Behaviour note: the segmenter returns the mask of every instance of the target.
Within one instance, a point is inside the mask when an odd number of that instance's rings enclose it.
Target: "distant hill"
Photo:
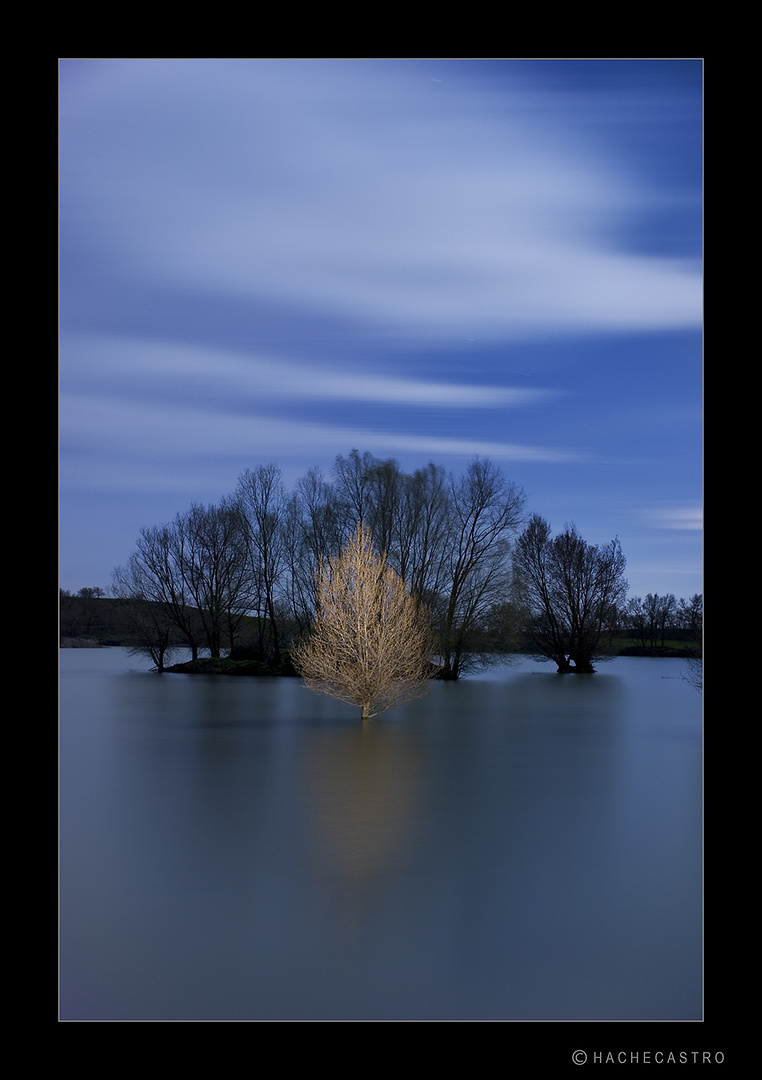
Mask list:
[[[59,644],[61,648],[136,647],[143,643],[136,634],[135,626],[140,620],[135,618],[136,602],[126,599],[61,595],[60,602]],[[258,621],[255,617],[244,617],[239,629],[240,635],[237,652],[241,654],[239,658],[248,659],[247,649],[253,646],[257,631]],[[176,629],[171,645],[182,650],[187,647],[187,641],[180,631]]]
[[[131,601],[99,597],[60,596],[59,634],[61,647],[131,646],[135,643],[130,628],[129,608]]]

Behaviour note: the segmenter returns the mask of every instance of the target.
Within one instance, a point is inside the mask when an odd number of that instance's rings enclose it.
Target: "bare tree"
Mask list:
[[[474,458],[462,479],[451,484],[448,554],[448,595],[438,624],[444,678],[457,679],[463,670],[474,632],[484,622],[493,606],[504,598],[510,579],[510,540],[523,520],[525,496],[521,488],[506,479],[498,468],[488,459]]]
[[[334,468],[334,490],[337,508],[343,515],[347,530],[347,534],[351,533],[352,523],[360,521],[370,525],[374,502],[373,479],[374,470],[378,462],[368,450],[361,455],[354,448],[346,459],[339,454],[336,458]]]
[[[674,594],[661,595],[649,593],[644,600],[638,597],[633,597],[628,601],[625,612],[625,617],[632,637],[643,647],[650,646],[657,647],[660,642],[663,649],[668,631],[673,631],[678,618],[678,610]]]
[[[591,673],[601,640],[611,629],[627,589],[624,577],[625,561],[618,539],[600,547],[587,544],[572,525],[552,540],[548,523],[536,514],[518,540],[513,558],[517,597],[528,612],[525,628],[538,653],[556,662],[559,673]]]
[[[183,636],[194,660],[198,658],[200,627],[198,617],[184,576],[182,547],[176,526],[162,526],[155,528],[141,530],[136,551],[130,558],[128,565],[115,571],[114,585],[117,595],[152,603],[165,610],[170,620]]]
[[[133,643],[130,648],[130,655],[144,655],[149,657],[159,673],[164,672],[169,658],[175,650],[177,634],[177,622],[167,601],[148,598],[157,594],[153,583],[149,580],[146,568],[137,556],[133,555],[126,567],[117,567],[113,573],[113,586],[114,596],[126,601],[125,611]]]
[[[629,635],[642,649],[652,643],[652,632],[653,628],[646,605],[641,597],[631,597],[627,601],[622,614],[622,619]]]
[[[398,568],[400,563],[399,540],[404,509],[403,495],[404,487],[404,477],[397,462],[392,459],[383,461],[377,460],[372,467],[370,474],[371,514],[364,519],[369,527],[377,549],[387,553],[391,562]]]
[[[360,707],[362,721],[424,694],[428,688],[432,670],[430,659],[433,649],[427,612],[414,597],[408,595],[403,581],[386,562],[385,556],[374,554],[370,532],[360,523],[338,558],[321,560],[317,576],[317,615],[310,637],[294,649],[292,658],[307,687],[314,691]]]
[[[703,688],[703,595],[696,594],[688,600],[680,599],[677,613],[681,630],[685,635],[688,646],[693,648],[696,655],[688,659],[688,671],[685,678],[693,687],[701,693]]]
[[[220,657],[226,636],[230,646],[249,604],[249,583],[241,513],[235,501],[223,500],[219,505],[205,506],[194,503],[186,514],[176,516],[174,530],[183,580],[200,619],[211,657]]]
[[[276,594],[286,567],[286,555],[284,537],[284,525],[286,497],[279,468],[275,464],[246,470],[239,479],[236,495],[243,513],[244,537],[251,575],[261,599],[257,604],[260,659],[270,658],[276,665],[281,662],[278,620],[276,614]],[[269,630],[269,650],[266,645],[266,626]],[[261,607],[266,615],[263,620]]]
[[[425,469],[417,470],[413,475],[404,478],[403,500],[397,539],[395,547],[398,552],[398,569],[402,577],[409,583],[411,592],[430,608],[435,606],[437,597],[446,589],[448,565],[447,561],[450,509],[448,480],[443,468],[430,463]]]
[[[284,542],[286,550],[286,567],[284,591],[286,601],[300,637],[305,634],[314,620],[316,605],[316,573],[320,560],[337,555],[341,549],[342,537],[336,498],[330,483],[324,479],[320,469],[311,469],[297,484],[295,493],[288,499],[284,515]]]
[[[677,610],[677,621],[687,640],[700,649],[702,641],[703,621],[703,594],[696,594],[687,600],[680,598]]]

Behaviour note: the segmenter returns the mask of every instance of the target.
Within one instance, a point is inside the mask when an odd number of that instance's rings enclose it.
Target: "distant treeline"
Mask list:
[[[361,521],[371,532],[374,544],[430,612],[444,677],[455,679],[482,656],[530,649],[528,614],[515,584],[511,554],[519,530],[527,523],[525,494],[488,459],[475,459],[459,477],[434,464],[406,475],[396,462],[353,451],[346,457],[338,456],[330,479],[313,468],[287,492],[277,465],[260,466],[242,473],[235,491],[215,506],[195,504],[168,524],[142,529],[128,564],[115,570],[110,588],[91,587],[61,598],[61,644],[90,642],[131,647],[148,653],[161,671],[174,649],[255,660],[279,669],[292,643],[307,635],[315,613],[315,571],[321,560],[335,557]],[[628,645],[645,650],[681,644],[696,651],[701,639],[701,597],[683,600],[652,595],[606,609],[606,651],[616,652]]]
[[[703,596],[697,594],[688,599],[676,599],[673,594],[649,594],[643,599],[636,597],[630,598],[619,615],[619,623],[622,633],[633,640],[639,647],[664,648],[668,642],[680,642],[701,655],[703,620]]]
[[[88,589],[72,594],[62,589],[60,600],[60,643],[62,647],[121,647],[141,649],[141,635],[134,630],[143,603],[134,600],[109,598],[102,589]],[[677,621],[650,636],[643,636],[642,627],[629,626],[625,617],[615,629],[609,643],[610,654],[670,654],[701,655],[701,641],[700,626],[697,631]],[[507,635],[494,623],[480,637],[480,653],[533,652],[532,643],[527,639],[523,640],[520,632]],[[254,655],[261,629],[257,618],[247,617],[243,622],[235,654],[243,659]],[[176,630],[171,636],[170,649],[183,649],[187,647],[185,636]],[[195,618],[201,628],[201,621],[197,614],[189,610],[185,616],[190,620]],[[285,627],[287,640],[294,640],[292,636]]]

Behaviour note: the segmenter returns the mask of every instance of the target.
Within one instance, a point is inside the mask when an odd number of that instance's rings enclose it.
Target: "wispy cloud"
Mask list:
[[[177,400],[229,400],[232,405],[261,400],[368,402],[437,409],[500,409],[545,403],[561,395],[558,390],[442,382],[334,369],[315,362],[310,365],[255,355],[241,355],[231,351],[104,335],[76,335],[65,340],[66,385],[148,399],[171,392]]]
[[[201,404],[168,406],[117,400],[92,394],[69,394],[62,404],[61,434],[70,464],[62,466],[67,488],[75,488],[99,476],[112,489],[119,489],[122,475],[129,472],[128,463],[149,462],[158,475],[167,466],[174,472],[178,462],[227,458],[243,461],[304,459],[306,446],[313,454],[333,456],[339,449],[358,446],[378,454],[412,453],[424,459],[428,457],[485,455],[504,462],[567,464],[582,460],[582,455],[560,448],[515,444],[469,438],[451,438],[430,434],[420,435],[348,425],[277,419],[270,414],[235,415]],[[120,464],[116,471],[106,465],[111,457]]]
[[[699,531],[703,529],[703,510],[699,505],[690,507],[675,507],[647,511],[646,516],[648,522],[664,529]]]
[[[74,180],[63,168],[66,207],[86,204],[103,242],[137,273],[183,286],[263,299],[361,322],[384,334],[420,335],[438,341],[464,336],[502,340],[576,332],[697,327],[701,318],[701,279],[699,264],[634,252],[621,243],[622,223],[640,212],[648,195],[579,133],[572,143],[543,98],[507,72],[498,93],[457,79],[457,97],[451,97],[453,78],[434,90],[429,74],[413,65],[359,63],[207,62],[200,80],[198,65],[176,62],[112,63],[99,67],[98,95],[78,106],[91,125],[78,131],[81,164],[93,163]],[[131,118],[115,138],[117,151],[105,159],[96,152],[102,126],[124,112]],[[164,95],[160,132],[153,112],[156,94]],[[203,117],[204,139],[199,139],[195,117]],[[64,132],[68,132],[68,97],[63,110]]]

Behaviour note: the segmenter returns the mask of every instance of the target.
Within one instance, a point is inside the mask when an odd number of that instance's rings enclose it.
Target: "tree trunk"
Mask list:
[[[281,664],[281,660],[278,632],[273,599],[271,594],[268,590],[267,604],[272,640],[272,661],[276,666]]]

